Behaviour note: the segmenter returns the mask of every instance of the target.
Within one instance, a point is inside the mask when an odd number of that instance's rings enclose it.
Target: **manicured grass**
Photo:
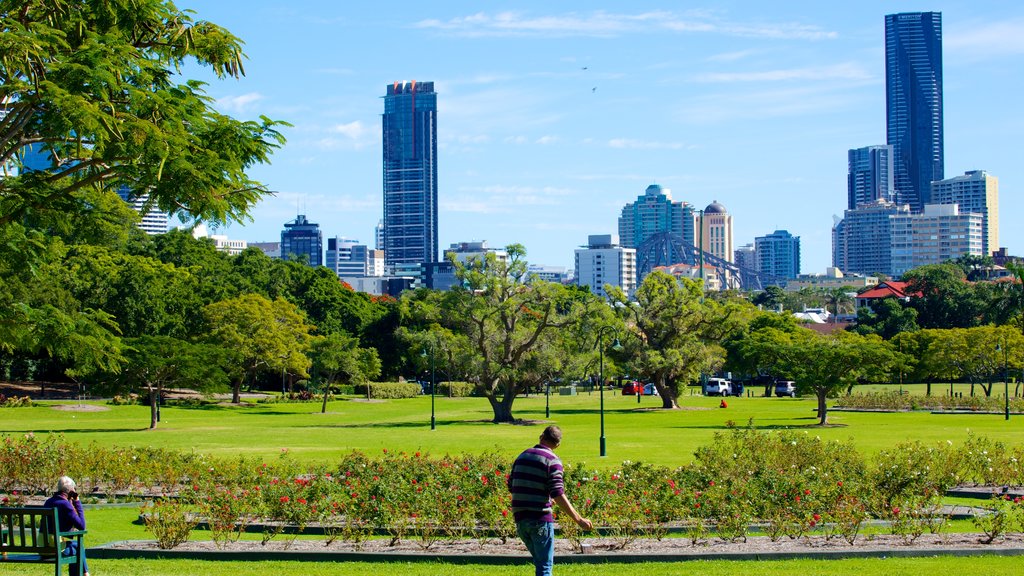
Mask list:
[[[164,407],[158,430],[148,430],[148,407],[138,406],[107,406],[103,412],[71,412],[54,410],[52,406],[0,409],[0,433],[57,432],[72,441],[108,445],[165,447],[231,457],[240,454],[276,459],[286,448],[291,457],[306,460],[330,461],[355,448],[375,455],[384,449],[436,454],[493,451],[511,457],[523,448],[535,442],[545,418],[545,397],[517,398],[514,414],[531,422],[527,425],[497,425],[490,423],[491,412],[485,399],[436,397],[437,430],[429,430],[430,397],[372,402],[347,399],[329,403],[327,414],[320,414],[318,403],[249,405],[194,408]],[[686,395],[681,400],[684,410],[660,411],[658,398],[637,398],[605,393],[605,417],[608,457],[599,458],[599,395],[583,393],[579,396],[551,396],[551,422],[561,425],[566,435],[560,453],[565,461],[606,468],[627,460],[674,466],[691,461],[695,449],[712,441],[713,435],[732,425],[744,427],[750,424],[762,429],[794,429],[827,439],[852,440],[858,449],[869,455],[902,441],[917,439],[927,443],[962,440],[972,433],[1013,444],[1024,442],[1024,427],[1015,416],[1007,423],[1000,414],[936,415],[925,413],[830,413],[832,427],[818,428],[813,398],[727,398],[728,408],[718,408],[720,399]]]
[[[681,574],[699,574],[703,576],[807,576],[811,575],[910,576],[933,573],[956,574],[960,576],[981,576],[1022,574],[1020,557],[934,557],[914,559],[889,558],[885,559],[756,561],[698,561],[670,564],[653,563],[643,564],[559,565],[556,557],[555,573],[561,576],[675,576]],[[107,576],[175,576],[197,574],[208,576],[249,576],[255,574],[274,574],[284,576],[399,574],[406,576],[475,576],[483,574],[498,576],[521,576],[532,573],[532,567],[526,564],[511,566],[456,565],[431,563],[391,563],[387,565],[364,563],[248,562],[220,562],[173,560],[90,560],[90,572]],[[3,575],[26,576],[44,574],[47,568],[37,565],[3,566]]]

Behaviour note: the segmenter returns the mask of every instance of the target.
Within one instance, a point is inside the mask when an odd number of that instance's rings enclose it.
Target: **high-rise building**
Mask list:
[[[728,214],[726,208],[716,201],[714,201],[703,210],[701,236],[702,240],[698,245],[707,253],[732,263],[734,257],[732,216]]]
[[[893,148],[894,177],[898,203],[910,205],[913,212],[921,212],[925,204],[931,203],[931,182],[944,179],[943,126],[942,36],[941,12],[912,12],[886,15],[885,21],[887,141]]]
[[[507,250],[488,247],[486,241],[475,241],[471,242],[466,242],[452,243],[449,248],[445,250],[445,260],[447,261],[449,257],[453,257],[456,262],[465,263],[472,259],[476,259],[481,261],[485,260],[487,254],[493,254],[499,263],[506,263],[508,259],[508,255]]]
[[[367,276],[369,253],[368,247],[360,244],[358,240],[341,237],[328,238],[325,259],[325,265],[332,270],[340,277],[354,277]]]
[[[281,234],[280,253],[282,258],[287,260],[296,259],[311,266],[319,266],[323,264],[323,254],[322,234],[317,223],[309,223],[305,215],[298,215],[294,221],[286,223]]]
[[[856,209],[859,205],[873,202],[880,199],[885,200],[894,200],[893,158],[891,145],[878,145],[848,150],[848,209]]]
[[[957,204],[961,212],[982,214],[983,255],[988,255],[999,249],[998,178],[989,174],[983,170],[966,171],[964,175],[938,181],[932,182],[932,201],[936,204]]]
[[[800,273],[800,238],[792,235],[787,230],[777,230],[771,234],[755,238],[755,249],[757,256],[758,266],[757,270],[761,275],[778,280],[796,278]]]
[[[168,214],[160,211],[154,206],[150,204],[150,198],[149,194],[134,194],[127,186],[119,186],[117,194],[140,215],[141,219],[138,224],[139,228],[150,235],[163,234],[167,232],[169,228],[169,219]]]
[[[847,274],[892,274],[892,233],[891,216],[911,213],[908,205],[901,205],[883,199],[879,199],[871,203],[861,204],[858,208],[846,210],[842,221],[837,222],[833,230],[833,266]]]
[[[737,266],[751,270],[757,270],[756,250],[753,243],[750,243],[739,247],[734,250],[734,257],[733,261]]]
[[[589,286],[592,293],[602,297],[607,296],[603,287],[607,284],[619,287],[628,295],[632,296],[636,288],[637,279],[636,270],[636,249],[619,246],[618,239],[613,235],[590,235],[587,247],[575,249],[575,279],[578,286]]]
[[[437,260],[438,248],[437,103],[433,82],[412,82],[389,84],[384,100],[385,108],[382,120],[383,134],[383,159],[384,249],[387,264],[420,264]]]
[[[374,229],[375,245],[375,249],[380,250],[384,250],[385,241],[384,240],[384,223],[383,219],[380,219]]]
[[[638,248],[649,238],[660,233],[668,233],[679,236],[685,243],[694,244],[695,234],[693,212],[692,206],[684,202],[673,202],[671,195],[671,190],[656,184],[652,184],[646,188],[644,195],[638,197],[636,201],[625,205],[618,222],[618,233],[624,248]]]
[[[909,269],[929,264],[937,264],[966,255],[983,256],[982,213],[962,212],[956,204],[926,204],[923,212],[918,214],[904,213],[892,217],[892,276],[900,276]]]
[[[193,237],[197,239],[204,238],[211,240],[218,251],[224,252],[232,256],[236,256],[242,253],[248,246],[247,240],[231,239],[227,235],[215,234],[210,234],[208,228],[205,224],[200,223],[195,226],[192,231]]]

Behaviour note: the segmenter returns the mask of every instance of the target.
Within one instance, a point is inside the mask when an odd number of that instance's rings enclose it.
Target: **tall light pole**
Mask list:
[[[431,411],[430,426],[431,430],[436,430],[435,407],[435,388],[434,365],[434,348],[431,342],[429,355],[430,363],[430,375]],[[427,357],[428,353],[425,348],[420,356]]]
[[[605,332],[609,330],[615,330],[610,326],[603,326],[598,333],[597,345],[599,349],[599,364],[600,408],[600,428],[599,451],[601,457],[606,456],[606,442],[604,416],[604,389],[603,354],[604,347],[603,342]],[[612,349],[617,351],[623,348],[616,337]]]
[[[550,419],[550,379],[546,381],[546,407],[545,414],[546,419]]]

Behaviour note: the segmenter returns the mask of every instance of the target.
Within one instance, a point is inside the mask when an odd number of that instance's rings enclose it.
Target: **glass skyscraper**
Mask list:
[[[287,260],[296,259],[310,266],[321,266],[323,262],[323,253],[322,234],[318,224],[309,222],[305,215],[297,215],[296,220],[284,224],[284,229],[281,234],[280,253],[282,258]]]
[[[888,201],[893,200],[893,165],[892,146],[872,146],[848,150],[848,209],[853,210],[864,204],[872,203],[880,199]]]
[[[944,179],[943,136],[942,56],[942,37],[941,12],[916,12],[886,15],[885,19],[887,135],[887,143],[893,147],[894,177],[898,203],[909,204],[914,212],[922,212],[924,204],[931,203],[931,182]]]
[[[433,82],[397,82],[387,87],[382,125],[383,129],[383,181],[384,229],[383,233],[386,264],[418,264],[437,261],[438,251],[438,197],[436,116],[437,102]]]

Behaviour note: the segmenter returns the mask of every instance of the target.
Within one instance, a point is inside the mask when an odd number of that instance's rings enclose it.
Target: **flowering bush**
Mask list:
[[[161,499],[142,509],[146,530],[153,534],[159,548],[164,549],[171,549],[187,541],[190,533],[197,523],[194,517],[188,510],[184,503],[165,499]]]

